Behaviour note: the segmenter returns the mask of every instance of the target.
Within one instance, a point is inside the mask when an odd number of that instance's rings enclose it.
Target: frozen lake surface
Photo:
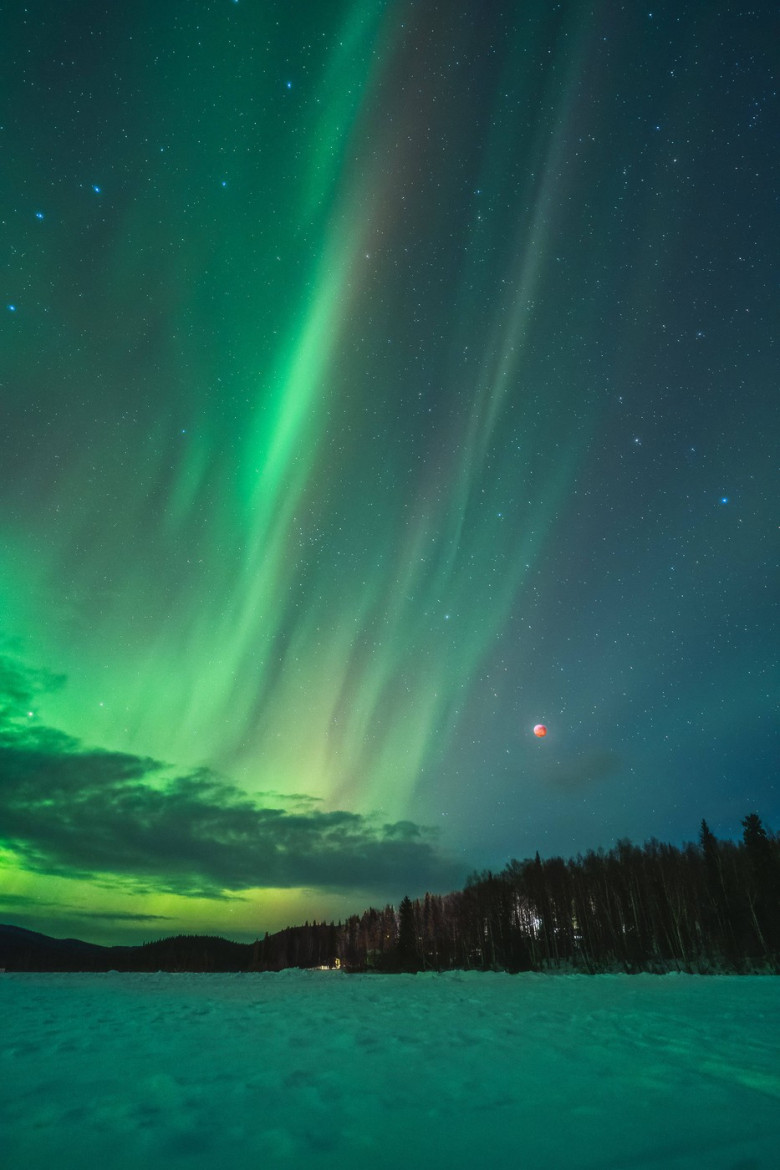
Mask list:
[[[466,973],[383,976],[291,971],[278,974],[0,974],[0,1137],[3,1170],[211,1168],[319,1167],[324,1170],[510,1167],[519,1170],[626,1170],[777,1170],[780,1135],[780,979],[771,977],[561,976]]]

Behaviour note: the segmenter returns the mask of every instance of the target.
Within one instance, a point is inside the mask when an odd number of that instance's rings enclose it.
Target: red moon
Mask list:
[[[540,737],[544,737],[547,733],[547,729],[545,725],[541,724],[536,724],[533,729],[535,736]]]

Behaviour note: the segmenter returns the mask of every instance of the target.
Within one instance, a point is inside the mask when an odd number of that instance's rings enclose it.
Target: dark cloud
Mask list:
[[[158,921],[173,921],[172,916],[124,912],[72,910],[72,913],[79,918],[104,920],[119,923],[123,922],[142,923]]]
[[[5,654],[0,654],[0,725],[7,721],[26,714],[38,695],[58,689],[65,681],[64,676],[41,670],[36,670],[25,667]],[[7,648],[8,642],[4,641],[2,645]]]
[[[425,831],[419,826],[411,821],[404,820],[391,824],[387,824],[383,825],[383,832],[388,839],[411,841],[418,841],[422,839]]]
[[[585,752],[574,758],[550,763],[545,773],[545,778],[560,789],[568,791],[578,791],[586,787],[594,786],[614,775],[619,769],[621,762],[619,755],[612,750],[596,748]]]
[[[0,892],[0,907],[7,909],[9,908],[14,909],[19,906],[26,907],[30,906],[39,909],[43,907],[59,907],[60,903],[52,901],[45,901],[32,895],[28,895],[12,893]]]
[[[299,796],[290,807],[263,807],[244,792],[205,770],[171,778],[161,762],[125,753],[90,749],[62,732],[38,725],[26,715],[26,706],[44,676],[27,676],[19,666],[5,661],[0,677],[9,685],[0,706],[0,842],[17,853],[29,870],[93,879],[111,875],[131,882],[136,889],[163,890],[189,896],[225,897],[224,891],[240,891],[255,887],[309,887],[343,891],[359,889],[389,896],[406,889],[449,888],[460,880],[460,869],[439,855],[432,832],[406,821],[383,825],[352,812],[319,810],[314,802]]]

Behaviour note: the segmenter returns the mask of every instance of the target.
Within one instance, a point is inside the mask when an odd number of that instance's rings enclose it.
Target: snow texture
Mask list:
[[[5,1170],[240,1168],[310,1167],[320,1170],[510,1167],[519,1170],[625,1170],[777,1170],[780,1129],[780,980],[770,977],[504,975],[454,972],[441,975],[347,976],[340,973],[289,971],[278,974],[0,974],[0,1159]]]

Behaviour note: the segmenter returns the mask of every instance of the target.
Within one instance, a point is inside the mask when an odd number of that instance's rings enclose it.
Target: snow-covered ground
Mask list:
[[[0,1161],[5,1170],[236,1168],[316,1167],[323,1170],[508,1167],[512,1170],[624,1170],[777,1170],[780,1158],[780,979],[771,977],[542,976],[471,973],[383,976],[291,971],[275,975],[0,974]]]

